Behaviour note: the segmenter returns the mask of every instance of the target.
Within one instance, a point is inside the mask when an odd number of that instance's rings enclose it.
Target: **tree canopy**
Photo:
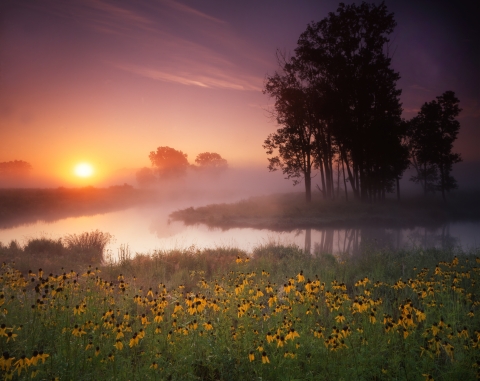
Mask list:
[[[453,91],[447,91],[430,102],[425,102],[417,116],[409,121],[409,143],[411,162],[416,171],[416,175],[412,176],[411,180],[421,184],[425,194],[431,192],[440,191],[445,201],[445,193],[457,187],[456,181],[451,174],[452,165],[461,161],[460,154],[452,152],[454,142],[457,138],[460,126],[456,118],[461,111],[458,99]]]
[[[200,169],[213,169],[217,170],[226,169],[228,165],[226,159],[222,158],[220,154],[212,152],[205,152],[197,155],[195,162]]]
[[[187,158],[187,154],[167,146],[158,147],[156,151],[150,151],[149,158],[154,168],[160,179],[170,179],[180,177],[186,174],[186,171],[189,165]]]

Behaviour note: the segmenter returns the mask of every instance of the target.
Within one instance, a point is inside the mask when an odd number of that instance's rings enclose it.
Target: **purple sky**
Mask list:
[[[199,153],[207,151],[219,152],[233,166],[268,165],[262,141],[277,128],[266,111],[273,101],[261,93],[265,77],[276,69],[275,52],[277,48],[293,53],[298,38],[309,22],[321,20],[338,6],[338,1],[245,1],[103,0],[2,0],[0,9],[0,162],[18,159],[29,161],[38,173],[68,181],[73,167],[79,161],[90,162],[95,168],[99,179],[121,168],[136,168],[150,165],[147,154],[159,146],[169,146],[187,153],[191,164]],[[392,36],[393,65],[402,77],[397,86],[403,90],[402,99],[405,119],[414,116],[424,102],[430,101],[447,90],[455,91],[463,109],[460,119],[461,129],[456,147],[466,161],[480,161],[480,81],[479,6],[469,2],[411,0],[405,1],[385,1],[398,24]]]

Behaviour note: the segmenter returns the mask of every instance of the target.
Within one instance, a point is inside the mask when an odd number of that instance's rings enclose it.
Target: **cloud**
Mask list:
[[[249,81],[238,78],[233,78],[226,74],[221,72],[216,73],[216,76],[200,75],[186,72],[182,73],[173,73],[165,70],[131,64],[118,64],[111,64],[116,68],[148,78],[155,80],[163,81],[185,85],[202,87],[207,88],[214,88],[240,90],[247,90],[260,91],[259,87],[252,85]]]

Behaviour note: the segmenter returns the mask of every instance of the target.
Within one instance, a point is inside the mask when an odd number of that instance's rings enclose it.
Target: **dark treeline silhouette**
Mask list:
[[[152,168],[144,167],[136,172],[136,178],[138,183],[142,186],[149,186],[157,184],[161,181],[178,179],[186,175],[188,168],[204,171],[210,173],[218,173],[228,167],[227,161],[217,153],[206,152],[198,154],[195,160],[196,165],[190,164],[187,159],[188,155],[183,152],[167,146],[161,146],[155,151],[150,151],[149,158],[151,162]]]
[[[432,102],[424,105],[418,116],[407,123],[401,119],[402,108],[400,101],[401,90],[396,87],[400,75],[392,69],[388,38],[396,25],[393,13],[389,13],[383,1],[379,6],[363,2],[360,6],[340,4],[336,13],[331,13],[323,20],[309,24],[305,32],[301,34],[293,57],[277,51],[279,70],[266,79],[264,93],[275,99],[273,114],[281,128],[268,136],[263,146],[267,150],[270,171],[279,169],[296,184],[304,180],[307,203],[311,201],[312,178],[318,175],[319,188],[325,198],[340,197],[340,177],[342,177],[345,196],[348,200],[347,181],[355,198],[369,202],[384,199],[386,193],[396,191],[400,195],[399,182],[405,170],[412,164],[419,173],[414,179],[428,187],[430,183],[435,183],[432,189],[447,191],[455,187],[455,182],[450,173],[452,164],[460,160],[459,156],[450,152],[460,126],[454,119],[460,110],[453,91],[447,92]],[[425,145],[424,136],[429,141]]]

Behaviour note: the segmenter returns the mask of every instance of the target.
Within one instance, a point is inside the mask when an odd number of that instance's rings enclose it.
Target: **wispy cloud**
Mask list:
[[[186,5],[173,0],[161,0],[161,3],[165,4],[174,9],[183,13],[185,13],[193,15],[197,17],[203,18],[207,20],[215,22],[221,24],[225,24],[225,22],[224,21],[199,11]]]
[[[238,78],[234,78],[221,72],[217,73],[216,76],[210,75],[195,74],[189,72],[175,73],[165,70],[130,64],[120,64],[116,63],[111,65],[121,70],[129,72],[150,79],[192,86],[196,86],[206,88],[214,88],[238,90],[249,90],[260,91],[260,88],[251,83],[247,80]]]

